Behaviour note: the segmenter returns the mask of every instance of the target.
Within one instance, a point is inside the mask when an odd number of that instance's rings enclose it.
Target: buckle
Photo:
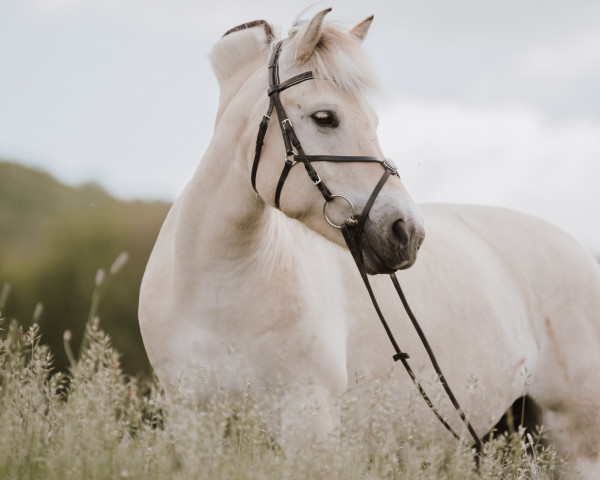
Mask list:
[[[298,161],[294,158],[298,155],[297,152],[293,151],[289,152],[291,153],[285,155],[284,160],[285,158],[285,163],[291,167],[298,163]],[[290,157],[294,159],[290,161]]]
[[[383,167],[390,170],[392,174],[397,174],[398,171],[396,166],[392,160],[388,158],[385,158],[382,162]]]
[[[396,361],[403,359],[406,359],[410,358],[409,354],[404,352],[399,352],[393,356],[393,360]]]

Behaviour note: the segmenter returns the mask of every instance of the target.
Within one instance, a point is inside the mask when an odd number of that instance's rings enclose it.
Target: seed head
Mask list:
[[[128,260],[129,256],[128,252],[123,252],[119,254],[119,255],[115,260],[112,265],[110,269],[110,273],[114,275],[115,274],[123,267]]]
[[[105,273],[104,269],[100,268],[96,273],[95,282],[96,287],[99,287],[103,282],[105,277]]]
[[[43,304],[38,302],[34,310],[33,317],[33,321],[37,323],[39,320],[43,312]]]

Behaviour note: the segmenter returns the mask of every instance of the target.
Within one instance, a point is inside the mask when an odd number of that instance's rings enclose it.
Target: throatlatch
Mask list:
[[[314,78],[313,72],[307,71],[280,83],[278,62],[282,41],[275,45],[269,64],[269,86],[268,93],[270,100],[269,107],[260,124],[256,144],[255,155],[251,173],[251,185],[256,192],[256,177],[265,135],[274,109],[278,118],[286,151],[285,163],[278,182],[275,194],[275,206],[280,209],[280,199],[284,183],[292,167],[302,161],[310,178],[321,193],[325,200],[323,211],[325,219],[332,227],[341,229],[342,234],[356,264],[378,316],[395,351],[393,359],[402,363],[426,403],[441,423],[459,440],[459,436],[436,409],[408,363],[409,355],[401,350],[377,302],[364,267],[361,244],[363,229],[371,208],[384,185],[390,176],[398,175],[397,169],[391,160],[365,156],[332,156],[328,155],[310,156],[306,155],[294,131],[292,123],[287,116],[279,97],[280,92],[290,87]],[[381,164],[385,171],[371,194],[360,215],[356,216],[352,202],[345,196],[332,194],[313,167],[311,163],[320,161],[337,162],[375,162]],[[474,440],[474,446],[477,452],[481,451],[482,443],[451,390],[427,340],[415,316],[410,308],[396,276],[393,272],[390,277],[402,303],[426,351],[442,385],[454,407]],[[336,198],[344,199],[351,208],[351,214],[344,224],[336,225],[327,217],[326,206]]]

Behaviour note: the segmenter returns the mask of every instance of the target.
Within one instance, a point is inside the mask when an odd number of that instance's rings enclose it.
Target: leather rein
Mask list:
[[[292,123],[286,114],[279,96],[282,91],[307,80],[314,79],[313,71],[308,71],[294,76],[283,82],[279,78],[279,57],[281,50],[282,40],[275,45],[268,67],[269,77],[268,95],[270,99],[268,110],[261,121],[257,137],[255,154],[251,174],[251,185],[258,194],[256,187],[256,177],[265,135],[274,109],[278,119],[286,151],[285,162],[275,191],[275,205],[279,210],[281,193],[286,179],[292,167],[298,163],[303,164],[310,178],[321,193],[325,200],[323,211],[325,219],[332,227],[340,229],[359,271],[378,316],[395,351],[392,360],[401,362],[426,403],[438,419],[453,436],[460,440],[459,436],[436,409],[408,363],[409,355],[401,350],[377,302],[364,267],[361,245],[362,232],[369,212],[379,193],[390,176],[395,175],[399,177],[397,169],[391,160],[367,156],[334,156],[328,155],[310,156],[306,155],[294,131]],[[320,161],[333,162],[377,162],[384,168],[384,172],[367,201],[360,215],[356,215],[353,203],[346,196],[332,194],[311,164]],[[402,303],[426,351],[440,381],[448,397],[474,440],[474,448],[481,453],[482,443],[451,390],[444,376],[426,337],[408,303],[395,274],[391,273],[390,277]],[[327,215],[327,205],[337,198],[346,200],[352,212],[344,224],[336,225]]]

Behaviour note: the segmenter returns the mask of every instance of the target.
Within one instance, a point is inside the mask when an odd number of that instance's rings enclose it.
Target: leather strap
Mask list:
[[[425,402],[439,421],[456,439],[460,440],[459,436],[439,412],[418,380],[408,361],[410,357],[408,353],[402,351],[399,346],[379,306],[365,271],[361,248],[356,240],[356,236],[349,225],[346,223],[341,226],[341,231],[359,271],[361,277],[382,325],[395,352],[393,359],[401,362]],[[392,273],[391,277],[400,297],[404,307],[407,312],[421,339],[444,388],[457,412],[467,427],[475,443],[474,446],[478,455],[482,450],[482,443],[457,401],[448,384],[419,325],[405,298],[395,275]],[[359,224],[363,219],[365,214],[362,212]]]
[[[377,157],[363,156],[344,156],[322,155],[308,155],[307,158],[309,162],[318,162],[322,161],[333,162],[353,162],[357,163],[372,162],[378,163],[383,165],[385,161]]]
[[[442,416],[433,404],[422,385],[421,385],[407,360],[410,357],[408,353],[402,352],[392,333],[386,320],[379,306],[367,276],[364,270],[360,249],[355,242],[354,236],[347,224],[343,224],[341,228],[343,236],[347,243],[359,270],[361,276],[382,325],[395,351],[395,355],[393,357],[394,361],[401,361],[414,384],[425,402],[440,422],[456,439],[460,440],[459,436],[452,428]],[[354,252],[358,253],[358,257],[354,255]]]
[[[365,271],[362,250],[360,244],[365,223],[372,207],[377,197],[390,175],[397,175],[396,167],[389,160],[383,163],[385,171],[367,201],[355,227],[345,223],[341,226],[341,231],[358,269],[380,321],[395,351],[393,358],[395,362],[400,360],[427,405],[442,424],[455,438],[460,439],[458,435],[442,416],[431,401],[425,390],[418,380],[408,361],[409,355],[401,350],[379,306]],[[482,445],[481,441],[464,413],[445,378],[429,344],[403,293],[395,274],[391,274],[390,276],[403,305],[428,354],[431,362],[448,396],[460,417],[466,426],[475,442],[476,451],[481,453]]]
[[[273,110],[275,110],[278,118],[286,151],[286,160],[277,185],[275,196],[275,206],[279,208],[280,196],[286,179],[293,165],[299,162],[303,163],[308,174],[327,202],[333,199],[331,192],[323,182],[311,163],[323,161],[336,162],[378,162],[384,167],[384,172],[367,201],[356,224],[344,223],[341,227],[341,231],[359,271],[378,316],[395,351],[393,358],[395,362],[400,360],[426,403],[441,423],[458,439],[458,435],[439,413],[420,384],[408,362],[409,355],[401,351],[378,304],[365,271],[361,245],[363,230],[370,211],[383,186],[391,175],[398,175],[397,168],[390,159],[381,160],[375,157],[361,156],[306,155],[279,98],[280,92],[292,86],[315,77],[311,71],[305,72],[280,83],[278,62],[282,42],[280,41],[275,47],[268,66],[269,76],[269,85],[268,94],[270,98],[269,109],[261,121],[257,137],[254,160],[251,173],[252,186],[256,192],[256,176],[264,139]],[[482,444],[448,385],[428,342],[405,298],[395,274],[391,274],[391,278],[404,307],[426,350],[433,366],[449,398],[474,439],[477,452],[481,452]],[[289,160],[293,155],[294,161]]]
[[[306,170],[314,185],[318,187],[322,195],[327,202],[331,201],[333,198],[331,193],[327,187],[322,181],[320,177],[314,168],[309,162],[297,137],[290,122],[289,121],[284,123],[284,127],[288,136],[297,152],[297,155],[304,165]]]
[[[360,244],[365,223],[371,208],[380,191],[390,175],[398,174],[393,164],[386,164],[384,173],[373,191],[360,215],[356,226],[352,226],[345,222],[341,227],[342,234],[355,262],[381,323],[395,351],[393,358],[395,362],[400,360],[427,405],[442,424],[455,438],[460,439],[458,435],[442,416],[431,401],[425,390],[418,380],[408,361],[409,355],[401,350],[379,306],[365,271],[362,250]],[[445,378],[430,346],[423,332],[406,299],[395,274],[391,274],[390,276],[401,301],[426,351],[442,385],[454,407],[474,440],[474,446],[478,455],[482,449],[482,443],[458,402]]]
[[[357,225],[355,235],[356,241],[360,246],[362,235],[368,214],[383,186],[391,174],[392,172],[389,168],[385,168],[385,170],[383,174],[370,196],[365,205],[361,214]]]
[[[283,186],[291,168],[295,163],[287,159],[285,163],[277,185],[275,196],[275,204],[276,208],[280,209],[280,198]]]
[[[482,448],[481,442],[470,422],[467,418],[465,414],[449,386],[426,337],[409,305],[407,300],[402,290],[395,273],[390,275],[393,284],[404,307],[427,353],[442,386],[455,409],[466,426],[475,442],[476,451],[480,452]]]
[[[272,113],[274,103],[271,100],[268,112],[263,117],[260,123],[257,138],[255,150],[255,154],[252,168],[251,173],[251,184],[255,192],[258,193],[256,187],[256,179],[257,171],[262,149],[264,142],[264,138],[270,121],[270,117]]]
[[[282,42],[280,41],[275,47],[268,66],[269,74],[269,85],[268,93],[270,100],[268,112],[261,121],[257,137],[254,160],[251,172],[251,183],[256,192],[256,178],[261,152],[272,111],[275,110],[278,118],[286,152],[286,160],[276,188],[275,197],[275,207],[280,209],[280,200],[283,186],[293,165],[298,162],[302,162],[310,178],[317,187],[326,201],[331,201],[333,197],[331,192],[322,180],[310,162],[328,161],[333,162],[374,162],[382,164],[387,169],[385,161],[375,157],[363,156],[339,156],[327,155],[307,156],[303,150],[299,140],[296,135],[291,122],[287,116],[279,97],[281,91],[307,80],[314,79],[313,71],[309,71],[296,75],[283,82],[279,81],[278,61]],[[295,157],[293,162],[289,160],[291,156]]]
[[[270,97],[273,93],[280,92],[292,86],[302,82],[310,79],[314,79],[313,73],[312,71],[308,71],[297,75],[279,84],[274,84],[270,86],[267,92]]]

